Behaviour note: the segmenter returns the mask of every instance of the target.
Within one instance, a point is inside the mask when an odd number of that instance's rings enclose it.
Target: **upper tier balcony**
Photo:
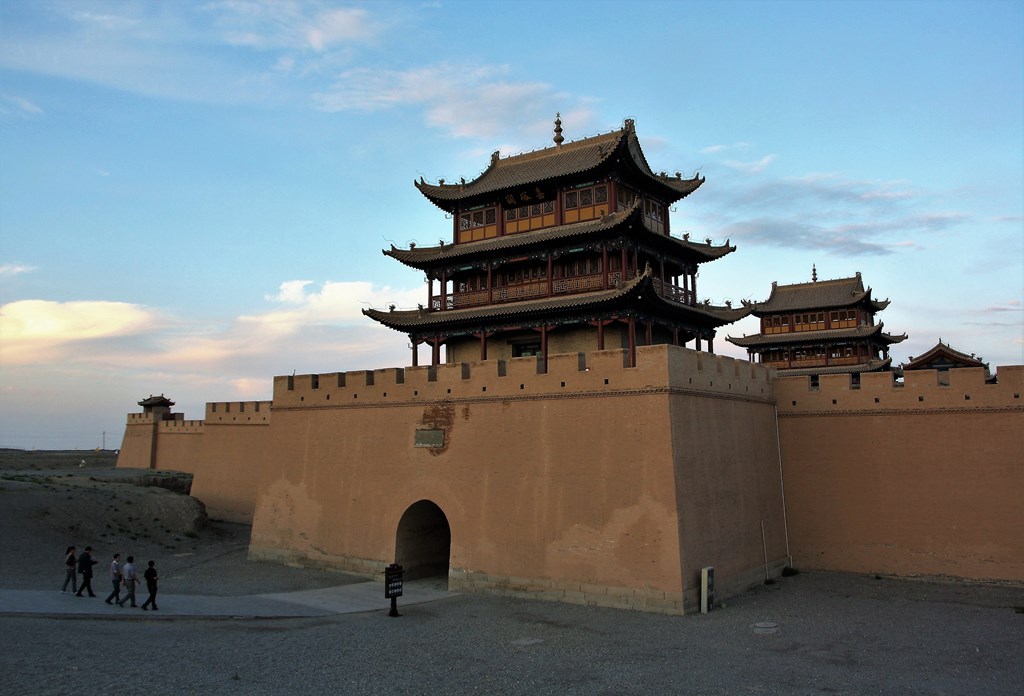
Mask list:
[[[487,289],[456,292],[448,294],[446,306],[442,307],[441,297],[434,297],[431,304],[431,310],[436,311],[456,309],[536,299],[548,297],[548,281],[544,279],[492,288],[489,301]],[[604,273],[598,273],[564,278],[556,278],[551,281],[550,297],[560,296],[604,290]],[[653,279],[654,288],[659,295],[667,299],[686,305],[696,305],[696,300],[692,292],[688,292],[681,287]],[[608,274],[608,287],[612,288],[622,280],[622,272],[616,271]],[[631,280],[637,276],[633,271],[627,271],[626,280]]]

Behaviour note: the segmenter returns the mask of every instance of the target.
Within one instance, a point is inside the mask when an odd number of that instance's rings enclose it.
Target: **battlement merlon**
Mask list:
[[[819,385],[813,388],[808,376],[778,377],[773,384],[780,415],[789,414],[875,410],[933,411],[937,410],[1024,409],[1024,365],[997,367],[997,383],[987,383],[985,368],[961,368],[942,372],[935,370],[917,370],[905,372],[903,382],[896,382],[892,372],[867,373],[860,375],[860,387],[854,387],[850,374],[823,375],[819,377]]]
[[[207,402],[206,406],[205,419],[206,424],[259,425],[269,425],[273,401],[237,401],[235,402]]]
[[[550,355],[546,367],[540,358],[530,357],[413,367],[303,375],[274,377],[274,408],[330,406],[471,398],[505,398],[647,390],[653,388],[722,393],[767,400],[771,399],[771,380],[774,370],[743,360],[668,345],[638,346],[636,367],[628,367],[628,351],[622,349]]]

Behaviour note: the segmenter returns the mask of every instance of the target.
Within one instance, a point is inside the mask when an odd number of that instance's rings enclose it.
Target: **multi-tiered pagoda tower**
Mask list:
[[[874,300],[870,286],[866,290],[859,272],[853,277],[818,282],[816,270],[812,270],[812,282],[787,285],[772,284],[770,297],[764,302],[743,303],[760,319],[760,333],[741,337],[727,337],[728,341],[747,350],[752,361],[756,355],[762,364],[778,368],[781,375],[810,375],[813,379],[822,374],[851,373],[856,382],[860,373],[891,370],[888,346],[907,339],[907,335],[893,335],[883,332],[884,323],[875,324],[875,314],[889,306],[889,300]]]
[[[410,335],[413,365],[418,365],[418,345],[431,345],[431,364],[438,365],[444,345],[447,363],[528,356],[611,348],[627,348],[630,362],[635,365],[635,346],[662,343],[681,345],[694,340],[694,348],[712,350],[716,328],[747,315],[747,308],[718,307],[698,300],[696,279],[699,265],[731,253],[736,247],[696,242],[670,234],[669,207],[697,189],[705,179],[653,172],[642,151],[631,119],[618,131],[565,143],[559,118],[555,120],[554,147],[503,158],[495,151],[486,170],[475,180],[432,184],[420,179],[415,187],[453,219],[452,240],[432,247],[391,248],[383,253],[425,273],[428,285],[426,303],[412,311],[363,310],[371,319]]]

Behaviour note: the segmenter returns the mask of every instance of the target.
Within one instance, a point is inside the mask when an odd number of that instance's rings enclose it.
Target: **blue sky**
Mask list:
[[[450,238],[450,222],[415,190],[413,179],[475,178],[496,148],[508,155],[547,146],[557,111],[569,140],[615,129],[632,117],[652,168],[707,176],[704,186],[673,209],[672,230],[739,246],[736,253],[702,268],[697,291],[714,302],[766,299],[773,283],[808,282],[813,263],[821,280],[861,274],[876,296],[893,302],[878,318],[910,339],[893,348],[897,364],[943,340],[996,366],[1024,362],[1024,2],[425,2],[81,2],[0,2],[0,446],[55,448],[118,446],[126,413],[147,395],[165,393],[188,418],[201,418],[205,401],[270,399],[272,375],[407,365],[407,338],[362,318],[361,307],[413,307],[427,296],[421,275],[381,255],[382,247]],[[717,352],[746,357],[723,337],[757,332],[750,317],[720,331]]]

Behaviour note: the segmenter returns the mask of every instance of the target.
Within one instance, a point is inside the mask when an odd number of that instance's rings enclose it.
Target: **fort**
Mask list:
[[[566,143],[556,118],[553,147],[504,158],[496,151],[483,175],[457,184],[415,182],[416,189],[452,219],[451,240],[432,247],[384,250],[385,254],[427,276],[427,294],[418,309],[363,310],[367,317],[409,336],[411,367],[274,377],[272,401],[208,403],[204,420],[185,420],[163,396],[142,400],[143,414],[130,414],[117,466],[180,470],[194,474],[193,492],[216,518],[252,523],[249,558],[327,566],[378,578],[389,563],[402,563],[408,576],[443,576],[450,588],[665,613],[695,609],[703,570],[712,567],[719,598],[771,579],[787,567],[1024,582],[1024,441],[1024,366],[1001,367],[994,377],[980,361],[941,346],[904,370],[893,370],[887,347],[907,337],[883,332],[874,315],[888,306],[856,277],[773,288],[769,301],[734,308],[697,300],[698,268],[735,252],[734,246],[673,236],[668,211],[703,185],[704,178],[656,173],[648,166],[631,119],[614,132]],[[761,334],[728,340],[748,348],[749,362],[713,354],[718,329],[751,313],[761,317]],[[419,365],[419,347],[429,347],[429,365]]]
[[[118,465],[193,472],[193,494],[205,502],[212,516],[253,524],[250,558],[330,566],[375,577],[397,559],[413,573],[446,571],[451,589],[485,591],[669,613],[695,607],[701,567],[715,566],[719,591],[725,597],[778,574],[783,567],[992,580],[1024,581],[1024,520],[1021,513],[1024,366],[1001,367],[992,385],[981,368],[952,371],[945,381],[933,369],[908,374],[901,384],[888,372],[864,374],[855,389],[849,375],[825,375],[814,389],[808,377],[775,377],[771,367],[674,346],[639,346],[635,368],[624,350],[553,355],[541,374],[537,357],[274,378],[273,402],[209,403],[204,421],[161,420],[159,414],[130,414]]]

